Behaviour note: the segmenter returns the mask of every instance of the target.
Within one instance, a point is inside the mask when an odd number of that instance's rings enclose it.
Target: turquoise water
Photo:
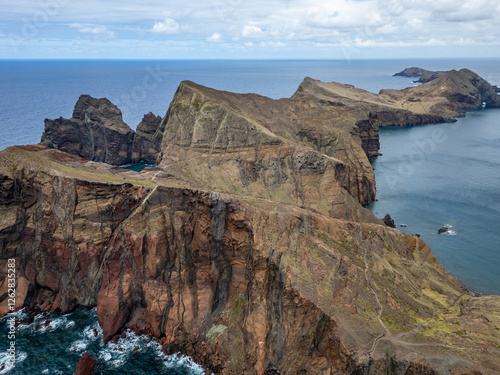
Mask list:
[[[485,294],[500,294],[500,108],[468,112],[466,118],[460,118],[455,124],[443,124],[401,128],[386,128],[380,130],[381,151],[383,155],[372,163],[375,169],[378,201],[369,207],[380,217],[389,212],[401,231],[413,234],[418,232],[424,241],[429,244],[440,263],[471,290]],[[437,235],[438,229],[448,224],[452,228],[447,234]],[[399,227],[401,223],[407,224],[405,228]]]
[[[319,61],[0,61],[0,150],[12,145],[38,143],[42,134],[44,118],[70,117],[75,103],[81,94],[107,98],[120,107],[125,121],[134,129],[148,111],[164,116],[179,83],[188,79],[214,88],[237,92],[253,92],[273,98],[290,97],[306,75],[325,81],[345,82],[375,93],[384,88],[400,89],[413,85],[412,78],[391,76],[410,65],[435,70],[470,68],[495,85],[500,85],[500,60],[433,60]],[[400,229],[410,233],[420,233],[443,265],[471,289],[478,292],[500,294],[499,216],[500,206],[500,110],[473,111],[457,123],[381,130],[382,157],[374,162],[378,201],[371,208],[381,217],[389,212],[398,224],[403,223],[408,226]],[[90,329],[98,329],[95,311],[79,310],[68,316],[54,315],[38,318],[40,324],[51,318],[52,330],[37,330],[34,325],[18,329],[18,368],[10,370],[1,367],[5,360],[7,340],[0,340],[0,374],[72,374],[81,355],[87,349],[100,365],[97,374],[198,374],[201,370],[187,360],[163,356],[157,347],[131,335],[117,346],[103,346],[99,337],[89,336]],[[451,234],[437,236],[437,229],[446,224],[453,225]],[[0,323],[0,337],[5,338],[7,326],[4,318]],[[137,346],[141,347],[139,353],[132,350]]]
[[[143,162],[135,164],[131,164],[121,165],[120,167],[125,169],[129,169],[135,171],[135,172],[139,172],[148,167],[153,167],[157,164],[146,162]]]

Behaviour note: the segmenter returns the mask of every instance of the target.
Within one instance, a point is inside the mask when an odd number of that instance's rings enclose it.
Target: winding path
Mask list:
[[[365,354],[370,357],[374,351],[379,340],[386,336],[390,336],[390,332],[386,326],[381,318],[383,311],[383,307],[380,302],[378,296],[375,291],[372,287],[369,282],[368,273],[367,250],[365,248],[364,257],[365,268],[364,272],[365,280],[368,286],[372,292],[376,301],[378,308],[377,318],[380,324],[384,328],[384,333],[381,334],[374,339],[371,349]]]

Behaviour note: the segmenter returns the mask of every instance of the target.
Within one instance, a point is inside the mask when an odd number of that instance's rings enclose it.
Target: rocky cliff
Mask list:
[[[158,129],[161,118],[150,113],[145,116],[135,132],[123,121],[121,111],[106,98],[98,99],[83,94],[76,103],[71,120],[62,118],[51,120],[45,119],[45,129],[40,144],[57,149],[94,161],[108,163],[114,165],[120,165],[145,161],[156,162],[161,142],[161,129]]]
[[[306,79],[292,99],[273,100],[258,95],[221,92],[189,82],[182,82],[163,120],[148,114],[142,122],[142,147],[133,148],[135,135],[128,147],[139,155],[161,148],[158,167],[137,173],[80,157],[80,148],[70,148],[74,155],[42,145],[13,147],[0,152],[0,266],[4,268],[9,258],[17,259],[17,308],[26,307],[31,311],[71,311],[77,306],[97,306],[98,320],[108,341],[127,327],[159,339],[167,353],[183,352],[216,374],[494,374],[500,371],[496,358],[500,355],[500,296],[475,296],[438,264],[428,246],[418,238],[387,227],[359,204],[374,198],[374,179],[367,157],[378,149],[373,140],[378,126],[414,115],[418,120],[438,120],[438,114],[427,115],[382,104],[385,95],[367,94],[355,105],[357,89]],[[122,117],[100,98],[98,116],[88,119],[101,126]],[[77,104],[71,123],[85,126],[87,109],[98,106],[89,98],[83,107]],[[5,275],[0,275],[0,317],[7,311]]]
[[[161,151],[161,146],[164,128],[161,126],[162,118],[150,112],[144,116],[142,121],[138,125],[135,133],[131,150],[131,156],[130,163],[147,162],[156,163]]]

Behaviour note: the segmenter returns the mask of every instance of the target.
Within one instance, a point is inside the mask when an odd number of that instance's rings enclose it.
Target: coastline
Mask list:
[[[350,323],[342,323],[343,319],[354,319],[369,332],[381,318],[351,296],[351,290],[361,293],[366,301],[372,301],[381,292],[391,291],[394,302],[384,301],[384,318],[394,331],[409,329],[402,303],[412,309],[439,310],[444,314],[456,314],[454,303],[474,304],[463,292],[463,285],[445,272],[422,240],[385,227],[357,206],[371,198],[373,184],[369,169],[352,162],[350,156],[367,158],[370,150],[362,147],[362,140],[347,134],[361,122],[367,135],[383,121],[405,121],[413,115],[396,109],[377,118],[364,110],[358,111],[359,121],[340,124],[329,144],[317,143],[318,136],[311,130],[294,129],[284,138],[278,122],[268,122],[266,115],[253,119],[255,111],[245,111],[248,104],[288,114],[289,106],[306,120],[324,118],[327,123],[332,113],[351,113],[350,97],[343,103],[315,98],[331,88],[345,90],[346,85],[334,85],[306,79],[294,98],[278,102],[251,94],[244,95],[221,92],[188,82],[181,85],[165,119],[165,145],[159,170],[154,171],[155,187],[126,184],[117,185],[126,172],[113,173],[111,183],[87,183],[67,174],[54,178],[50,195],[40,196],[60,208],[55,215],[63,215],[77,201],[72,211],[86,214],[70,220],[77,220],[78,236],[87,237],[86,227],[93,231],[91,218],[101,216],[105,211],[108,222],[101,222],[101,236],[109,236],[110,247],[103,259],[103,285],[90,285],[97,294],[98,317],[104,329],[105,341],[112,339],[128,324],[151,325],[147,332],[154,336],[163,336],[172,329],[172,337],[165,336],[166,351],[181,351],[212,367],[223,369],[228,355],[222,344],[251,333],[250,342],[265,338],[266,330],[250,324],[242,334],[240,323],[260,320],[283,326],[276,334],[288,343],[290,352],[305,355],[290,336],[295,319],[282,320],[278,317],[289,312],[289,305],[310,323],[307,339],[341,346],[340,360],[317,346],[304,360],[304,366],[314,366],[317,357],[352,367],[345,358],[359,352],[371,340],[350,338]],[[259,162],[243,158],[240,171],[241,181],[227,180],[227,185],[215,186],[213,177],[202,173],[197,164],[190,163],[193,143],[213,173],[224,178],[224,170],[231,170],[235,158],[234,149],[258,146],[262,153]],[[180,124],[199,126],[198,116],[220,124],[220,108],[233,116],[231,121],[254,133],[248,140],[236,134],[230,142],[215,131],[211,132],[199,127],[190,132],[179,132]],[[114,170],[96,161],[87,162],[65,156],[59,151],[36,146],[6,150],[11,154],[36,152],[41,159],[70,163],[76,174],[88,167],[99,168],[103,176]],[[254,170],[263,170],[276,180],[270,185],[264,185],[274,200],[275,210],[270,212],[268,198],[241,193],[238,189],[261,189],[259,174]],[[251,308],[254,293],[269,301],[280,301],[279,314],[264,310],[258,316]],[[76,304],[65,296],[75,291],[62,289],[45,308],[71,310]],[[346,305],[369,322],[332,310],[330,294],[342,301],[351,301]],[[185,307],[182,316],[169,315],[173,306],[181,307],[179,299],[174,300],[173,295],[179,295],[183,305],[192,303],[194,312],[202,311],[204,324]],[[31,263],[38,280],[46,281],[48,290],[58,291],[48,271]],[[268,341],[269,350],[257,353],[257,372],[264,372],[265,357],[281,350]],[[339,198],[336,208],[326,206],[310,187],[323,186],[323,196]],[[279,184],[289,184],[290,176],[302,183],[291,196],[283,195]],[[411,259],[416,270],[433,275],[427,280],[414,280],[406,263]],[[82,252],[78,261],[84,272],[92,272],[92,255]],[[56,237],[54,246],[67,254],[73,251],[71,240]],[[168,278],[153,260],[158,254],[171,261]],[[327,271],[333,267],[353,275],[348,284]],[[366,291],[368,261],[385,271],[372,273],[370,290]],[[413,281],[399,287],[384,278],[385,273]],[[346,156],[336,152],[339,135],[352,154]],[[85,121],[77,104],[73,118],[58,122],[75,123]],[[287,175],[286,179],[275,173],[275,160],[281,160]],[[164,311],[156,309],[158,295],[169,296]],[[51,142],[51,127],[59,123],[47,119],[45,139]],[[213,296],[212,306],[199,303],[198,295]],[[243,264],[254,276],[248,279],[234,265]],[[368,259],[368,240],[372,234],[382,240],[374,243]],[[231,282],[233,276],[248,281],[245,289]],[[215,272],[203,268],[203,257],[212,260]],[[416,301],[407,300],[409,293],[398,291],[400,287],[414,290]],[[199,275],[208,275],[216,280],[216,285],[198,280]],[[36,186],[21,180],[28,189],[28,197],[36,194]],[[100,127],[108,123],[96,114],[93,126]],[[325,275],[316,282],[304,279],[304,275]],[[195,269],[195,276],[183,275],[180,269]],[[140,288],[149,283],[147,277],[159,279],[145,290]],[[267,286],[259,284],[259,274],[266,274]],[[179,285],[170,285],[171,274],[179,278]],[[97,246],[87,243],[85,250],[100,251]],[[196,338],[200,331],[202,340],[218,344],[208,346]],[[46,297],[39,295],[35,305],[47,302]],[[61,219],[48,213],[48,220],[58,223]],[[316,326],[318,320],[329,327],[324,331]],[[363,369],[368,358],[356,357]],[[426,117],[418,113],[415,118],[435,120],[439,117]],[[85,206],[85,196],[97,206]],[[179,154],[187,162],[179,168]],[[184,242],[191,237],[198,248]],[[380,106],[379,99],[371,99],[371,105]],[[323,176],[335,186],[324,186]],[[383,362],[383,350],[374,353]],[[300,247],[312,253],[304,254],[295,250]],[[250,344],[245,350],[254,353],[256,348]],[[309,246],[300,245],[304,234]],[[15,171],[6,176],[17,181]],[[165,255],[163,248],[157,243],[168,243]],[[70,274],[76,284],[81,276]],[[188,322],[189,331],[178,330]],[[147,171],[141,175],[145,180],[151,177]],[[391,335],[387,341],[400,345]],[[100,192],[94,199],[92,191],[97,188]],[[194,143],[192,134],[202,134]],[[91,306],[96,301],[81,299]],[[200,185],[210,187],[204,191],[198,190]],[[342,261],[351,265],[344,271]],[[421,321],[413,330],[423,329]],[[63,225],[59,233],[69,233]],[[173,233],[164,239],[161,233]],[[285,238],[276,233],[290,233]],[[113,114],[119,113],[107,104]],[[112,159],[111,149],[105,153]],[[240,365],[252,366],[243,360]],[[62,168],[51,163],[50,168]],[[322,265],[314,259],[324,259]],[[165,313],[171,320],[161,318]]]

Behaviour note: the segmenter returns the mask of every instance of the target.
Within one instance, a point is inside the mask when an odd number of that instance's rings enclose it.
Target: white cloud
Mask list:
[[[269,41],[268,44],[269,46],[274,47],[285,47],[286,45],[285,43],[278,41]]]
[[[495,17],[495,12],[498,16],[497,7],[497,1],[476,0],[474,1],[467,1],[447,16],[446,19],[451,22],[459,22],[478,21],[492,19]]]
[[[210,42],[220,42],[222,37],[220,33],[216,32],[206,39],[206,40]]]
[[[264,33],[261,28],[251,25],[245,25],[242,30],[241,35],[246,38],[257,38],[261,37],[265,34]]]
[[[109,2],[98,0],[85,0],[85,2],[65,1],[50,18],[50,23],[39,28],[39,38],[74,40],[77,32],[82,40],[92,42],[96,40],[106,41],[114,38],[113,45],[129,42],[131,57],[145,45],[171,42],[194,56],[204,50],[213,50],[207,43],[218,42],[219,49],[246,48],[256,53],[265,49],[256,48],[262,41],[269,50],[286,45],[286,51],[299,56],[305,51],[327,54],[320,46],[341,47],[345,41],[367,49],[371,48],[373,55],[384,56],[385,51],[376,51],[380,47],[409,47],[422,48],[436,45],[453,46],[460,40],[463,45],[481,46],[490,43],[494,48],[481,48],[484,55],[500,54],[500,29],[496,20],[500,18],[499,2],[495,0],[258,0],[251,1],[235,0],[219,0],[197,3],[192,0],[165,3],[165,0],[121,0],[120,7],[110,11]],[[18,0],[3,5],[0,15],[1,31],[7,35],[19,33],[18,19],[30,19],[38,5],[38,0]],[[179,34],[182,30],[182,37],[158,38],[160,34]],[[64,28],[73,23],[76,33],[65,33]],[[445,56],[447,49],[443,48],[441,53]],[[463,55],[471,53],[463,49]],[[7,43],[4,35],[2,43]]]
[[[155,33],[168,34],[174,34],[178,32],[179,30],[179,25],[174,19],[170,18],[166,18],[163,22],[156,22],[151,30],[151,31]]]
[[[412,28],[416,28],[420,27],[423,23],[423,21],[421,19],[417,18],[412,18],[408,21],[408,25],[412,27]]]
[[[95,38],[108,39],[114,39],[115,37],[115,33],[107,28],[107,27],[103,25],[95,26],[84,25],[77,23],[75,23],[70,25],[71,28],[77,28],[80,33],[94,35]]]
[[[376,31],[381,34],[392,34],[396,32],[398,28],[398,27],[392,24],[388,23],[378,28],[377,29]]]

